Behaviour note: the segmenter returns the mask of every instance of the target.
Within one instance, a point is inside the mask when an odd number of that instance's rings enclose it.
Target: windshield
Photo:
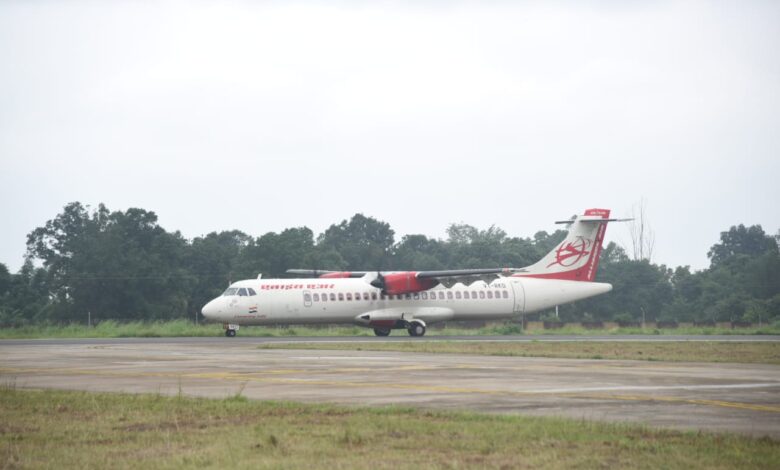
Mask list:
[[[229,288],[221,295],[225,296],[229,296],[236,295],[236,294],[238,290],[237,288]]]

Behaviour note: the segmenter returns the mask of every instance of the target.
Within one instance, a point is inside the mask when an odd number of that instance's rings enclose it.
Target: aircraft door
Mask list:
[[[303,291],[303,298],[304,306],[307,307],[311,307],[312,305],[312,295],[310,291]]]
[[[513,313],[518,314],[523,312],[525,308],[525,295],[524,288],[520,280],[512,279],[510,283],[513,293]]]

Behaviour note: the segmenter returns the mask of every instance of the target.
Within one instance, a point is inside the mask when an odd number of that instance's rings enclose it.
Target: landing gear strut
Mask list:
[[[408,332],[410,336],[416,337],[420,337],[425,335],[426,331],[426,326],[422,321],[416,320],[409,323],[408,328]]]

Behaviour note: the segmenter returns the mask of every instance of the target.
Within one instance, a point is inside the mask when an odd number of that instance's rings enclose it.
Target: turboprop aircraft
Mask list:
[[[374,329],[376,336],[388,336],[392,329],[406,329],[410,336],[424,336],[427,325],[438,322],[456,320],[486,320],[509,319],[521,314],[535,312],[608,292],[612,289],[611,284],[594,282],[607,224],[621,219],[609,219],[610,209],[587,209],[585,213],[557,223],[567,224],[569,229],[565,240],[535,264],[524,268],[492,268],[409,272],[354,272],[289,269],[287,273],[308,277],[293,279],[254,279],[238,281],[230,285],[224,293],[204,306],[201,313],[209,321],[222,322],[226,336],[233,337],[242,325],[351,323]]]

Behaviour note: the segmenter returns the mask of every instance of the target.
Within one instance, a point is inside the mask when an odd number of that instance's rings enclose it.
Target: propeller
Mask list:
[[[384,276],[381,273],[381,271],[377,271],[377,275],[374,280],[373,279],[370,283],[371,286],[381,289],[382,294],[385,295],[386,293],[385,289],[386,285]]]

